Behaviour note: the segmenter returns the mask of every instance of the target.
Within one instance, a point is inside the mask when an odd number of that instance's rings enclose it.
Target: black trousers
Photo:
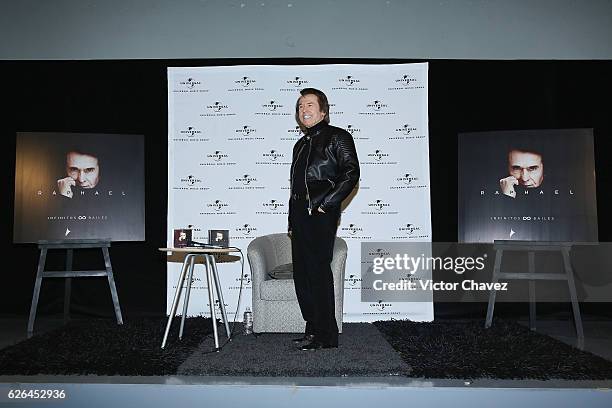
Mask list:
[[[333,277],[330,264],[332,260],[334,244],[339,216],[339,210],[320,213],[315,208],[309,216],[307,209],[307,200],[294,200],[291,204],[292,251],[294,279],[295,288],[302,315],[306,323],[306,334],[314,334],[318,341],[327,344],[338,344],[338,331],[335,316],[335,301]]]

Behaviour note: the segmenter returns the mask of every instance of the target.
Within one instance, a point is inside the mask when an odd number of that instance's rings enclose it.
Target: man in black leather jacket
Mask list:
[[[302,345],[301,350],[338,347],[338,330],[335,315],[335,303],[333,277],[330,265],[332,259],[334,243],[343,200],[350,194],[359,179],[359,163],[352,136],[345,130],[329,125],[329,104],[324,93],[316,89],[306,88],[301,91],[301,95],[296,104],[296,119],[305,134],[294,146],[291,170],[291,195],[289,205],[289,230],[292,236],[292,252],[295,288],[302,315],[306,323],[305,335],[294,342],[309,342]]]

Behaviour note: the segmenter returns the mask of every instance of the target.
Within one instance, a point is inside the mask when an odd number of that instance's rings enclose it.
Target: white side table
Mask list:
[[[169,253],[184,253],[185,255],[172,306],[162,343],[161,348],[165,347],[173,317],[175,316],[185,280],[187,279],[186,291],[185,298],[183,302],[183,310],[179,335],[179,339],[182,339],[185,319],[186,317],[195,262],[197,257],[201,257],[205,267],[211,318],[213,326],[215,345],[215,350],[219,352],[219,341],[214,303],[215,299],[215,292],[220,305],[220,309],[226,332],[228,339],[232,338],[226,312],[219,278],[216,264],[215,255],[226,255],[239,251],[233,248],[212,248],[190,247],[184,247],[182,248],[159,248],[160,251]]]

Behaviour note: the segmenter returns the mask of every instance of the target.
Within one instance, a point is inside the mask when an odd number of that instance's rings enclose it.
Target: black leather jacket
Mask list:
[[[360,174],[359,163],[353,139],[348,132],[340,128],[332,126],[323,121],[307,130],[306,135],[299,139],[293,149],[293,156],[291,168],[291,186],[294,186],[294,177],[305,177],[306,181],[307,199],[310,211],[316,211],[320,207],[325,211],[339,209],[342,202],[351,192],[358,181]],[[306,175],[300,175],[294,174],[294,166],[299,154],[307,154]],[[291,218],[291,202],[289,208],[289,218]]]

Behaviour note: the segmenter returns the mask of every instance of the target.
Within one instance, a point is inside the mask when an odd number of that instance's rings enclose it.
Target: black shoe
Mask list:
[[[310,334],[305,334],[305,335],[299,338],[292,339],[292,342],[295,343],[299,343],[306,342],[306,341],[310,342],[314,340],[314,335]]]
[[[314,340],[309,343],[305,345],[303,345],[300,349],[303,351],[308,351],[322,349],[326,349],[335,348],[339,347],[337,342],[333,343],[322,343],[316,340]]]

